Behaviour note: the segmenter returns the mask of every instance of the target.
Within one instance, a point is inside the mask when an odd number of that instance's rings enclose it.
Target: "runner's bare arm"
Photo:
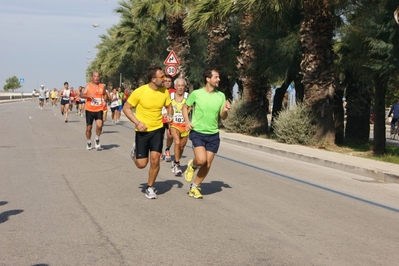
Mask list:
[[[165,106],[167,110],[168,117],[168,121],[169,123],[172,122],[173,118],[173,109],[172,104],[167,105],[169,106]]]
[[[87,85],[85,88],[83,88],[81,95],[82,98],[87,98],[90,96],[87,95],[88,87]]]
[[[127,118],[132,122],[133,122],[139,131],[145,131],[147,128],[147,126],[138,120],[136,116],[135,115],[132,110],[133,106],[128,102],[126,102],[123,107],[123,109],[122,109]]]
[[[226,119],[228,115],[228,111],[231,109],[231,105],[230,100],[226,100],[222,109],[220,112],[220,116],[222,120]]]
[[[186,104],[184,104],[182,108],[182,112],[184,120],[186,124],[186,131],[192,130],[193,126],[190,121],[188,115],[189,109],[191,109],[191,107],[190,107]]]
[[[103,97],[105,101],[106,100],[107,102],[107,100],[111,100],[110,94],[108,90],[106,88],[103,93]]]

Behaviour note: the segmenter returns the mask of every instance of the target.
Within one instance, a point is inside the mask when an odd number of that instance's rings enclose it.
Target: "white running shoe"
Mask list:
[[[99,140],[95,140],[95,148],[96,150],[100,150],[101,149],[100,140],[98,139]]]
[[[91,150],[92,149],[91,142],[89,143],[87,143],[86,148],[86,150]]]
[[[146,197],[149,199],[157,199],[157,195],[154,187],[148,187],[146,190]]]
[[[182,169],[181,171],[180,165],[178,162],[177,164],[174,162],[172,162],[172,173],[176,175],[177,176],[182,174]]]
[[[171,162],[171,159],[170,150],[166,150],[164,154],[165,154],[164,158],[166,162]]]

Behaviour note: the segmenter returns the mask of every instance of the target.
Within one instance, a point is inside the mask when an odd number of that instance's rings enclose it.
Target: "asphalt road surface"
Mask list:
[[[58,109],[47,105],[41,112],[36,101],[0,104],[0,160],[1,164],[0,185],[0,265],[202,265],[399,265],[399,184],[380,183],[365,177],[289,159],[223,142],[209,174],[202,186],[204,199],[192,199],[187,196],[189,184],[181,177],[175,177],[171,172],[170,163],[162,162],[156,185],[159,199],[149,200],[143,195],[147,179],[147,169],[139,170],[132,164],[129,154],[134,134],[132,124],[125,120],[113,127],[107,120],[101,140],[103,151],[85,151],[85,120],[73,113],[66,124]],[[183,171],[192,154],[190,141],[182,161]]]

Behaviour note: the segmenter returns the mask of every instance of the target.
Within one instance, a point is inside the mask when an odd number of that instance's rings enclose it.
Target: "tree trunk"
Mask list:
[[[300,29],[303,54],[303,59],[301,63],[301,67],[303,75],[302,83],[304,84],[305,92],[305,103],[311,108],[316,120],[316,133],[314,137],[315,141],[321,141],[334,143],[335,137],[333,114],[333,107],[334,109],[333,99],[335,87],[334,78],[334,59],[335,55],[332,48],[332,40],[334,27],[332,12],[328,0],[322,0],[318,1],[310,0],[304,0],[304,20]]]
[[[374,138],[373,151],[375,155],[381,155],[386,153],[386,129],[385,120],[386,122],[385,113],[385,102],[386,84],[378,78],[374,79],[375,92],[374,103],[375,103],[374,108],[375,115],[374,128]]]
[[[187,67],[186,56],[190,53],[189,36],[186,32],[183,27],[183,21],[186,15],[182,13],[177,15],[168,15],[168,24],[167,28],[168,34],[167,39],[171,45],[168,47],[168,51],[174,51],[179,62],[178,69],[178,77],[185,78],[186,80],[187,72]]]
[[[302,75],[297,74],[295,77],[294,83],[296,92],[296,101],[299,102],[303,102],[304,100],[304,86],[302,82],[301,83],[302,77]]]
[[[343,101],[342,99],[344,94],[344,90],[342,89],[338,89],[340,90],[337,90],[335,95],[334,98],[334,113],[335,133],[335,143],[338,144],[343,144],[345,139],[345,135],[344,132],[345,128],[344,123],[344,115]]]
[[[347,103],[346,107],[347,115],[347,119],[345,133],[345,142],[359,143],[363,144],[368,143],[370,134],[370,106],[371,108],[370,90],[364,85],[358,82],[350,81],[346,89],[346,99]]]
[[[292,78],[291,76],[287,76],[286,79],[280,87],[275,90],[275,92],[273,100],[272,119],[271,122],[271,130],[273,130],[273,123],[275,119],[276,119],[283,108],[283,100],[287,90],[292,80]]]
[[[273,101],[272,117],[271,124],[271,128],[273,128],[273,123],[274,121],[278,116],[282,109],[283,101],[284,96],[288,87],[285,82],[281,85],[282,86],[275,90]]]
[[[268,84],[267,80],[262,79],[261,75],[256,71],[251,71],[251,65],[256,61],[257,53],[249,33],[249,29],[253,24],[253,16],[246,14],[242,17],[239,47],[240,54],[238,57],[238,67],[241,83],[243,87],[243,100],[247,103],[252,103],[256,111],[254,115],[256,121],[251,130],[251,134],[262,134],[268,132],[268,127],[267,112],[269,104],[266,97],[267,90],[271,88],[265,86]]]
[[[207,34],[208,36],[207,50],[208,54],[206,59],[207,65],[212,67],[219,71],[220,76],[220,80],[218,89],[224,93],[227,99],[232,99],[232,87],[229,78],[223,70],[225,69],[225,63],[220,55],[223,54],[226,43],[225,41],[229,39],[230,35],[228,32],[228,27],[225,22],[219,24],[215,24],[208,28]]]

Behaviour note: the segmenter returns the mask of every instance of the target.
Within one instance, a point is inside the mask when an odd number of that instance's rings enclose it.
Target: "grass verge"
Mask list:
[[[331,151],[349,155],[351,155],[371,159],[385,162],[399,164],[399,148],[397,147],[386,145],[387,154],[379,156],[373,154],[373,142],[371,141],[366,144],[353,144],[355,143],[341,145],[337,146],[328,146],[324,149]]]

